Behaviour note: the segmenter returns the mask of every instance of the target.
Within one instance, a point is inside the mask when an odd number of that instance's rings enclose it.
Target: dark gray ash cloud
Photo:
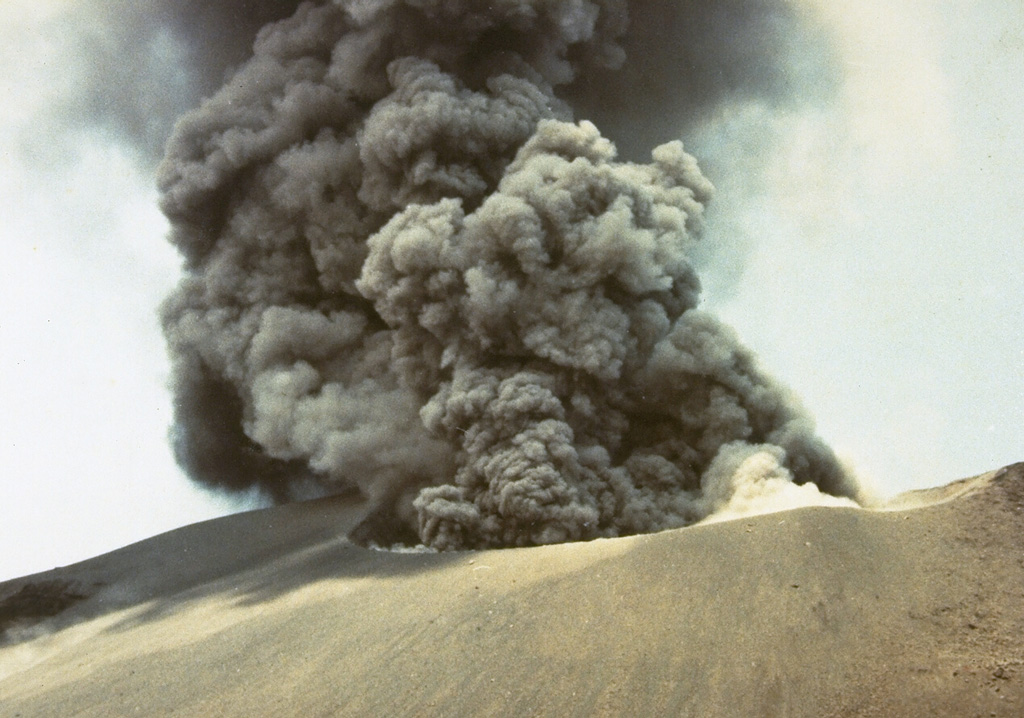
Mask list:
[[[785,2],[667,2],[502,0],[343,0],[298,6],[295,14],[260,29],[251,57],[206,100],[177,121],[158,172],[162,206],[185,264],[185,276],[162,312],[174,364],[177,457],[193,478],[207,486],[236,490],[256,487],[277,500],[355,487],[381,504],[399,533],[441,549],[525,545],[636,533],[681,526],[790,489],[855,498],[858,490],[792,394],[769,377],[729,329],[699,307],[700,283],[692,263],[714,187],[675,137],[737,97],[782,104],[800,101],[794,85],[827,85],[827,63],[796,77],[779,42],[812,34]],[[608,123],[628,162],[589,116]],[[226,50],[209,67],[222,72],[235,52]],[[206,52],[202,33],[190,40],[194,58]],[[201,16],[198,5],[182,12],[184,28]],[[189,88],[205,87],[211,73],[193,73]]]

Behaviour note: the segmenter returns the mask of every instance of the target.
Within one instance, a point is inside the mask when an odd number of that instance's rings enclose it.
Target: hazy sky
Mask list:
[[[1024,109],[1024,7],[1016,0],[955,3],[950,0],[793,0],[836,32],[846,83],[830,107],[760,118],[756,106],[723,118],[685,142],[718,187],[707,240],[740,232],[747,252],[708,260],[706,304],[732,324],[769,370],[787,382],[817,417],[820,431],[853,466],[887,493],[939,484],[1024,459],[1024,283],[1018,279],[1024,264],[1024,140],[1017,121]],[[0,114],[0,417],[0,579],[79,560],[167,529],[227,512],[237,505],[195,490],[174,465],[165,437],[171,413],[162,337],[155,321],[156,306],[176,282],[179,261],[166,242],[150,171],[130,151],[97,134],[57,138],[48,119],[57,100],[76,78],[67,72],[70,38],[46,30],[64,4],[0,1],[0,59],[5,100]],[[779,141],[768,154],[764,175],[751,179],[730,171],[744,151],[758,147],[768,122]]]

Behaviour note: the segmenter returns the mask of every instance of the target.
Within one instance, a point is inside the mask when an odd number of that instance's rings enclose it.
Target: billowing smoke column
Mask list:
[[[212,97],[178,122],[159,173],[163,209],[172,222],[172,239],[186,259],[186,275],[162,314],[175,364],[178,460],[202,483],[229,489],[256,487],[282,501],[310,490],[356,488],[391,509],[394,523],[414,528],[421,542],[439,548],[527,545],[644,532],[684,525],[762,494],[795,489],[852,497],[857,490],[790,394],[764,374],[730,331],[698,308],[699,282],[689,259],[713,188],[678,141],[654,147],[649,164],[617,161],[615,146],[591,123],[577,119],[558,93],[584,73],[620,66],[629,8],[623,0],[503,0],[341,0],[329,5],[302,4],[294,16],[260,31],[252,58]]]

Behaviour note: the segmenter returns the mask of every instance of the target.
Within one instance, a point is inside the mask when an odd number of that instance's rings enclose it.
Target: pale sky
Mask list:
[[[1018,119],[1024,111],[1024,7],[1016,0],[961,3],[948,0],[793,0],[837,32],[847,83],[832,108],[771,119],[781,138],[755,191],[727,172],[739,146],[757,140],[760,119],[751,107],[685,142],[719,186],[707,237],[736,230],[748,236],[745,256],[708,260],[706,305],[732,324],[769,370],[789,384],[816,416],[820,431],[852,466],[886,494],[937,485],[1024,459],[1024,281],[1024,142]],[[0,406],[0,580],[80,560],[168,529],[226,513],[239,505],[198,491],[175,467],[166,439],[172,404],[165,386],[168,369],[154,312],[178,277],[178,258],[163,239],[167,226],[156,207],[152,176],[129,152],[96,135],[65,144],[37,129],[65,82],[62,39],[41,33],[42,22],[62,4],[0,1],[0,83],[5,99],[0,112]]]
[[[846,90],[832,117],[797,118],[778,160],[773,191],[745,211],[754,239],[746,270],[733,295],[711,302],[774,372],[789,383],[814,412],[823,435],[886,493],[939,484],[1024,459],[1024,282],[1024,139],[1019,122],[1024,106],[1024,6],[1014,0],[977,3],[856,0],[828,3],[825,10],[845,38]]]

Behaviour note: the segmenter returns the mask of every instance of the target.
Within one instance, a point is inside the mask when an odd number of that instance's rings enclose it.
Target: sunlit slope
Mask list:
[[[0,704],[10,716],[201,715],[205,716],[300,715],[406,716],[783,715],[1022,715],[1024,700],[1024,469],[1018,465],[969,481],[949,500],[882,512],[840,508],[811,508],[637,537],[517,550],[436,554],[390,553],[364,549],[340,537],[363,517],[352,502],[330,501],[257,512],[190,527],[65,570],[65,581],[79,570],[98,592],[20,635],[29,639],[0,649]],[[196,582],[183,573],[157,587],[153,564],[186,543]],[[150,580],[149,596],[116,604],[115,596],[130,596]],[[45,626],[65,628],[45,635]]]

